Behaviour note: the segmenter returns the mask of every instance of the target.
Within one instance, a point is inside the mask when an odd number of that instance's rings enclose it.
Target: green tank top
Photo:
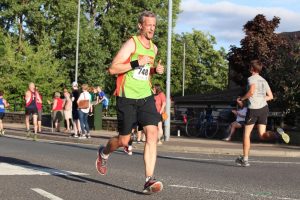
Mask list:
[[[155,56],[154,44],[150,40],[150,48],[148,49],[144,47],[137,37],[138,36],[133,36],[136,48],[135,52],[130,56],[130,61],[138,60],[139,57],[143,56],[147,56],[151,59],[150,64],[145,65],[138,68],[137,69],[128,71],[125,75],[124,85],[123,86],[121,90],[122,91],[119,96],[122,96],[127,98],[136,99],[140,99],[148,97],[152,95],[151,85],[150,80],[150,68],[153,67]]]

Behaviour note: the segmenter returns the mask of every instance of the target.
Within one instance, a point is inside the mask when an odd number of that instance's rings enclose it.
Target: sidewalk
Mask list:
[[[238,155],[242,154],[242,142],[226,142],[218,140],[205,139],[201,138],[196,138],[176,137],[172,136],[168,142],[166,142],[162,145],[158,145],[158,151],[161,152],[193,153],[206,154]],[[86,139],[70,138],[69,133],[55,132],[51,133],[51,128],[45,127],[43,129],[43,133],[38,135],[38,139],[75,143],[97,145],[101,144],[105,144],[109,138],[117,135],[117,132],[111,131],[102,130],[96,131],[91,131],[92,139]],[[251,156],[285,157],[300,157],[300,146],[295,146],[283,144],[275,144],[257,143],[253,143],[251,149]],[[15,136],[23,138],[27,139],[26,138],[25,128],[23,124],[18,124],[5,124],[6,136]],[[144,144],[134,144],[134,149],[143,150]]]

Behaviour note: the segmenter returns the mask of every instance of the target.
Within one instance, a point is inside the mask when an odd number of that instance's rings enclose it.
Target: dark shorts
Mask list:
[[[56,110],[54,111],[53,112],[53,122],[57,122],[55,121],[61,122],[63,119],[63,111],[61,110]]]
[[[25,108],[25,115],[38,115],[38,111],[37,108]]]
[[[246,125],[251,125],[256,124],[267,125],[267,121],[269,110],[268,106],[265,106],[265,107],[258,109],[248,109],[245,120]]]
[[[236,122],[242,126],[246,125],[245,124],[245,121],[238,121]]]
[[[4,111],[3,113],[2,111],[0,114],[0,120],[4,120],[3,119],[5,115]]]
[[[72,110],[72,116],[73,120],[78,120],[79,118],[78,110],[76,109],[74,110]]]
[[[117,109],[118,127],[118,131],[120,135],[126,135],[130,134],[134,125],[138,124],[142,127],[144,127],[148,125],[152,125],[157,126],[159,121],[161,120],[161,118],[155,107],[155,101],[153,96],[151,96],[144,99],[134,100],[136,99],[130,99],[122,97],[117,97]]]

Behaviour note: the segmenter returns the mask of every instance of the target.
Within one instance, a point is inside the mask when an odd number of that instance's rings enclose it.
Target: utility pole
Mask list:
[[[78,66],[79,50],[79,38],[80,22],[80,0],[78,0],[78,14],[77,18],[78,16],[77,21],[77,34],[76,49],[76,57],[75,72],[75,82],[78,82]]]
[[[183,70],[182,85],[183,89],[182,90],[182,96],[184,96],[185,88],[185,66],[186,52],[186,44],[184,41],[183,46]]]
[[[172,8],[173,8],[172,4],[172,0],[169,0],[168,11],[168,32],[167,51],[167,74],[166,87],[167,85],[166,92],[166,112],[169,117],[168,118],[165,122],[165,140],[168,141],[169,141],[170,137],[170,127],[171,123],[170,122],[171,114],[170,109],[171,111],[171,93],[170,89],[171,77],[171,48],[172,42],[171,44],[172,34]]]

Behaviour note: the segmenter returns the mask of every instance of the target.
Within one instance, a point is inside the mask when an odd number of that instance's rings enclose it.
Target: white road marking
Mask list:
[[[77,172],[63,170],[48,168],[39,167],[27,165],[12,164],[4,163],[0,163],[0,175],[60,175],[64,176],[77,175],[85,176],[89,175],[89,174]]]
[[[46,191],[39,188],[32,188],[30,189],[36,192],[42,196],[47,198],[51,200],[63,200],[63,199],[52,194]]]
[[[182,188],[194,190],[202,190],[208,192],[224,193],[231,194],[238,194],[238,192],[234,191],[226,190],[222,190],[214,189],[204,188],[191,186],[177,185],[169,185],[169,187],[180,188]],[[263,194],[259,195],[261,194],[244,193],[245,195],[255,197],[261,197],[270,199],[287,200],[300,200],[300,199],[289,198],[287,197],[282,197],[274,196]]]
[[[234,163],[235,159],[213,159],[197,158],[180,157],[170,156],[160,156],[158,157],[164,158],[177,159],[191,161],[208,161],[225,162],[230,162]],[[265,161],[253,160],[249,159],[249,162],[253,163],[270,164],[291,164],[300,165],[300,162],[293,162],[277,161]]]

